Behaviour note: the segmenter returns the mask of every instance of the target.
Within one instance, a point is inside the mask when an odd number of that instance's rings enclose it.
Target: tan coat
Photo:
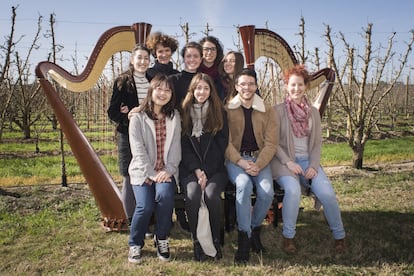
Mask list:
[[[277,139],[277,131],[279,131],[279,127],[277,124],[276,115],[272,107],[265,104],[263,100],[258,95],[254,95],[253,104],[252,121],[254,134],[259,151],[256,161],[257,166],[262,169],[270,163],[276,151]],[[241,143],[245,125],[244,116],[239,96],[238,95],[229,102],[226,108],[229,128],[229,144],[226,150],[225,155],[226,159],[236,164],[242,158],[240,154]]]
[[[293,134],[285,105],[282,103],[274,107],[276,111],[277,117],[276,117],[279,122],[280,130],[278,133],[278,139],[279,143],[277,148],[277,152],[271,163],[273,178],[277,179],[282,176],[291,175],[289,176],[298,177],[293,172],[288,169],[286,163],[290,161],[295,161],[295,150],[293,142]],[[314,168],[317,172],[320,165],[322,138],[322,134],[320,116],[318,111],[316,108],[312,107],[310,127],[311,125],[311,130],[308,147],[309,149],[309,155],[310,167]]]

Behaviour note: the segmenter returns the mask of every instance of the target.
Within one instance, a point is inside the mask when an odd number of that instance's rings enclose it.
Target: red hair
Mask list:
[[[303,77],[305,85],[308,85],[310,81],[310,75],[309,73],[303,64],[296,64],[295,66],[285,71],[283,77],[284,75],[284,80],[285,84],[287,84],[291,75],[296,75],[302,77]]]

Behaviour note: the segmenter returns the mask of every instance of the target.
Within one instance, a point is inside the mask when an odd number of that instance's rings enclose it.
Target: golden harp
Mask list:
[[[254,69],[254,64],[257,58],[263,56],[272,58],[281,68],[283,71],[293,66],[298,63],[292,50],[286,41],[279,35],[267,29],[256,29],[254,25],[248,25],[239,27],[240,34],[243,42],[246,63],[249,68]],[[335,79],[335,71],[329,68],[324,68],[312,74],[311,77],[310,88],[314,88],[320,86],[319,92],[313,101],[313,105],[318,109],[321,116],[322,116],[333,87]]]
[[[61,67],[53,63],[45,61],[38,64],[36,68],[36,75],[58,120],[67,140],[103,216],[103,226],[110,231],[119,231],[128,229],[128,221],[121,202],[119,189],[87,139],[80,129],[60,98],[55,88],[49,80],[51,78],[64,88],[76,92],[82,92],[86,91],[94,86],[103,71],[105,65],[111,56],[116,53],[122,51],[130,51],[138,43],[144,43],[151,30],[152,25],[147,23],[136,23],[131,26],[120,26],[112,28],[105,32],[99,39],[83,72],[78,77],[71,74]]]

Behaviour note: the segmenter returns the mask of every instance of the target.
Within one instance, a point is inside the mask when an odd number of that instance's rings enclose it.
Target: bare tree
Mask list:
[[[39,48],[38,42],[40,38],[42,16],[39,16],[37,23],[37,31],[34,36],[33,40],[25,56],[22,58],[19,52],[12,47],[10,49],[11,53],[8,66],[8,75],[4,77],[8,78],[8,93],[10,93],[10,101],[6,110],[11,121],[19,127],[23,132],[24,139],[31,138],[31,126],[41,118],[45,101],[44,97],[41,97],[40,92],[39,85],[31,80],[32,72],[30,61],[32,52]],[[16,8],[13,8],[12,29],[15,29]],[[13,41],[13,36],[9,36],[9,42],[13,46],[17,43]]]
[[[18,7],[12,7],[11,29],[9,34],[6,38],[5,45],[1,45],[0,48],[2,53],[1,56],[4,56],[4,63],[0,64],[0,100],[2,104],[0,106],[0,142],[2,139],[3,130],[8,117],[8,111],[12,98],[13,94],[11,93],[11,89],[12,83],[9,77],[10,68],[11,64],[11,59],[15,46],[21,38],[14,42],[15,30],[16,18],[17,14],[15,13]]]
[[[341,65],[338,61],[334,59],[334,49],[338,47],[332,38],[330,25],[326,25],[326,31],[325,36],[330,49],[330,60],[337,76],[336,80],[337,84],[335,87],[333,95],[345,113],[347,130],[346,137],[349,146],[351,147],[353,154],[352,166],[360,170],[363,166],[363,159],[366,142],[371,138],[371,132],[378,119],[379,106],[387,96],[392,92],[404,69],[414,40],[414,31],[410,32],[412,36],[407,44],[406,50],[398,59],[395,63],[395,53],[393,50],[395,33],[392,33],[388,40],[387,46],[383,54],[381,46],[374,50],[372,39],[372,28],[373,24],[368,24],[364,34],[365,40],[365,51],[363,55],[359,55],[355,54],[355,50],[347,41],[344,34],[340,33],[340,38],[345,48],[347,59],[345,63]],[[390,73],[387,75],[388,68]]]

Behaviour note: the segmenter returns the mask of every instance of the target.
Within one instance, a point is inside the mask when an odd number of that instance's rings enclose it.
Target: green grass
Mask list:
[[[364,165],[368,165],[380,163],[399,162],[403,161],[414,160],[414,137],[410,136],[390,139],[372,140],[368,141],[365,147],[364,156]],[[325,166],[348,165],[352,165],[352,151],[347,143],[325,143],[322,147],[321,163]]]
[[[0,270],[1,275],[90,275],[94,274],[101,275],[282,275],[412,275],[414,271],[414,236],[414,204],[412,200],[414,196],[414,171],[389,172],[352,170],[342,174],[330,176],[337,192],[347,236],[347,253],[341,256],[335,256],[332,251],[332,238],[322,212],[317,212],[312,208],[313,202],[310,198],[303,198],[302,203],[303,210],[299,215],[296,239],[298,250],[297,255],[286,255],[281,249],[282,243],[281,226],[265,225],[262,232],[262,239],[268,251],[262,256],[251,254],[251,262],[246,266],[233,266],[233,260],[237,242],[237,235],[235,231],[225,234],[224,258],[218,262],[197,263],[192,260],[192,245],[189,235],[177,226],[173,227],[170,238],[172,261],[168,263],[160,262],[150,240],[146,240],[143,263],[139,265],[132,265],[127,262],[128,240],[128,233],[106,233],[100,225],[100,213],[86,185],[71,185],[67,188],[56,186],[39,186],[7,188],[8,194],[17,193],[20,197],[2,195],[0,202],[0,254],[3,258]]]
[[[101,214],[85,182],[75,159],[70,153],[69,145],[65,145],[67,170],[69,187],[64,188],[59,185],[39,185],[44,184],[60,184],[61,170],[58,138],[48,133],[48,138],[40,141],[41,154],[33,154],[34,141],[15,142],[13,137],[0,145],[0,230],[0,256],[2,256],[1,275],[93,275],[278,275],[282,274],[291,275],[409,275],[414,274],[414,235],[414,174],[413,170],[396,170],[392,172],[374,166],[379,163],[395,163],[414,160],[414,137],[368,141],[363,165],[374,168],[363,170],[347,169],[340,173],[330,175],[338,197],[347,234],[348,253],[340,257],[332,254],[332,238],[322,213],[312,209],[313,201],[309,198],[303,198],[302,205],[304,209],[299,215],[296,240],[299,250],[297,255],[291,256],[284,254],[281,248],[282,241],[281,226],[264,225],[262,238],[269,251],[262,256],[252,254],[250,263],[246,266],[234,266],[233,261],[237,240],[236,232],[226,233],[223,260],[218,262],[196,263],[192,261],[192,243],[189,235],[177,226],[171,232],[171,243],[172,263],[161,263],[156,257],[155,250],[147,240],[144,250],[144,262],[136,267],[127,262],[127,245],[128,235],[124,233],[106,233],[101,226]],[[107,143],[99,142],[100,132],[87,133],[111,175],[118,176],[116,148],[110,133],[107,138]],[[323,147],[322,162],[325,167],[351,164],[352,153],[346,143],[332,144],[325,143]]]

